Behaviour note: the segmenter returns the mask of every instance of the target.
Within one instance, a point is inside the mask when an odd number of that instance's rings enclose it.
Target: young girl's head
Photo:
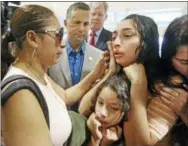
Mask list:
[[[130,83],[126,76],[123,74],[114,74],[107,80],[102,84],[98,91],[98,96],[95,108],[95,112],[97,116],[103,127],[110,127],[119,124],[123,118],[124,117],[125,117],[127,112],[129,108],[130,87]]]

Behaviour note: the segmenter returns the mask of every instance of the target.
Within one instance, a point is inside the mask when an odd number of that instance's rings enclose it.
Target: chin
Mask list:
[[[130,65],[126,62],[124,62],[122,61],[117,59],[116,62],[118,64],[123,67],[126,67]]]

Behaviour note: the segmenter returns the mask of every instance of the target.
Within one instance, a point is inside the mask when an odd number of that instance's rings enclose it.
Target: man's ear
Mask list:
[[[67,20],[65,18],[64,22],[64,26],[67,27]]]
[[[37,35],[34,31],[30,30],[28,31],[27,31],[25,36],[26,36],[27,43],[32,47],[35,48],[39,47],[38,46],[37,39]]]
[[[108,15],[106,13],[105,20],[108,18]]]

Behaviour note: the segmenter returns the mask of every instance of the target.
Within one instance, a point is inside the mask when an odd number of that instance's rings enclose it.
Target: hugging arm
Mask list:
[[[164,88],[162,92],[160,90],[160,95],[157,96],[159,97],[153,97],[149,103],[147,108],[147,86],[146,79],[140,76],[140,77],[136,79],[142,79],[138,81],[131,81],[131,109],[130,109],[128,122],[124,123],[124,131],[127,145],[132,146],[152,146],[154,145],[162,139],[169,132],[171,128],[175,123],[178,117],[178,113],[179,113],[181,117],[182,110],[182,106],[186,104],[187,100],[187,99],[184,97],[188,95],[185,92],[181,94],[179,90],[178,98],[175,91],[168,89]],[[135,78],[132,75],[132,79]],[[170,92],[174,96],[170,95]],[[139,70],[135,71],[133,72],[139,72],[137,71]],[[126,71],[126,73],[128,73],[129,74],[130,73]]]

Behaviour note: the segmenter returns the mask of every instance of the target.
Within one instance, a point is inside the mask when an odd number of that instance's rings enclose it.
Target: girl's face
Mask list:
[[[102,127],[106,128],[119,124],[120,120],[121,121],[124,114],[121,109],[121,103],[119,99],[118,98],[117,93],[112,90],[112,89],[108,87],[104,87],[100,92],[98,97],[97,100],[95,108],[95,112],[97,116],[99,121],[101,122],[102,126]]]
[[[172,64],[176,70],[186,77],[188,80],[188,45],[182,45],[183,46],[180,46],[177,48],[177,52],[175,56],[172,57]]]
[[[115,59],[117,63],[124,67],[128,66],[136,61],[139,54],[140,38],[140,36],[133,21],[129,19],[121,21],[116,30],[116,31],[113,32],[113,52]]]

